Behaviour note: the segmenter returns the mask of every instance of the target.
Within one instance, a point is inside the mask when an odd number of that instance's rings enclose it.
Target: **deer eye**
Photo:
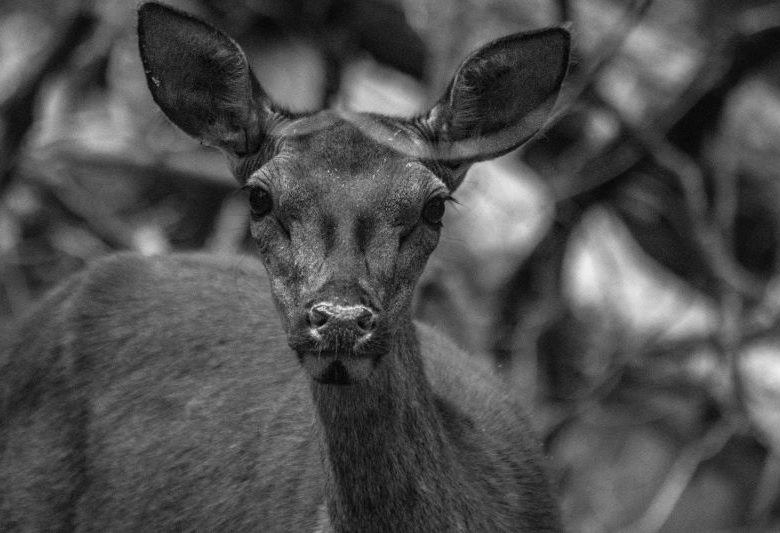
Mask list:
[[[445,212],[445,199],[441,197],[434,197],[427,201],[423,209],[422,218],[429,224],[434,225],[438,225],[440,224]]]
[[[261,218],[270,213],[273,206],[272,198],[268,191],[260,187],[253,187],[249,189],[249,198],[251,215],[255,218]]]

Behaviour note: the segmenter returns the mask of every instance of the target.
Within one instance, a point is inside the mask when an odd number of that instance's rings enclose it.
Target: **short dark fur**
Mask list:
[[[141,52],[153,97],[170,119],[188,133],[224,151],[238,181],[264,201],[250,221],[264,268],[254,259],[180,255],[148,258],[125,253],[100,261],[56,289],[0,340],[0,531],[161,531],[559,531],[558,511],[546,481],[538,447],[519,406],[486,369],[432,330],[411,321],[412,290],[439,237],[440,225],[425,214],[425,206],[450,196],[472,162],[515,147],[540,127],[566,70],[568,35],[559,29],[503,39],[476,52],[461,67],[445,97],[425,116],[408,120],[329,112],[295,116],[276,109],[256,82],[238,45],[202,21],[158,4],[146,4],[138,11]]]

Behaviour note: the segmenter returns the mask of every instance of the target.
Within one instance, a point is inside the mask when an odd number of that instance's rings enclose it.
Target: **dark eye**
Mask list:
[[[433,197],[424,205],[422,216],[425,221],[426,222],[432,225],[439,225],[445,213],[445,199],[441,197]]]
[[[261,218],[270,213],[273,206],[271,195],[267,190],[259,187],[252,187],[249,191],[249,198],[251,214],[254,218]]]

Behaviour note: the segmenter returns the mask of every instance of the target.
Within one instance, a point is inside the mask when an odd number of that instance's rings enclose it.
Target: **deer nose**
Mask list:
[[[310,306],[307,316],[310,327],[319,334],[331,331],[346,333],[352,333],[358,339],[371,334],[376,329],[377,319],[376,313],[364,305],[343,305],[326,302],[321,302]]]

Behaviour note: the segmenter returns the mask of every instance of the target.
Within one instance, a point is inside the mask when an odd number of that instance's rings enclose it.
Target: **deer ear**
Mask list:
[[[260,146],[265,118],[262,114],[270,114],[270,103],[251,71],[244,52],[231,38],[201,20],[161,4],[145,3],[138,10],[138,31],[140,52],[149,88],[155,101],[172,122],[187,133],[205,143],[222,149],[231,154],[242,155],[256,151]]]
[[[462,63],[445,94],[423,119],[424,127],[433,135],[435,156],[453,167],[496,157],[508,152],[524,143],[542,127],[552,108],[568,68],[570,40],[569,32],[563,28],[551,28],[534,32],[510,35],[495,41],[474,52]]]

